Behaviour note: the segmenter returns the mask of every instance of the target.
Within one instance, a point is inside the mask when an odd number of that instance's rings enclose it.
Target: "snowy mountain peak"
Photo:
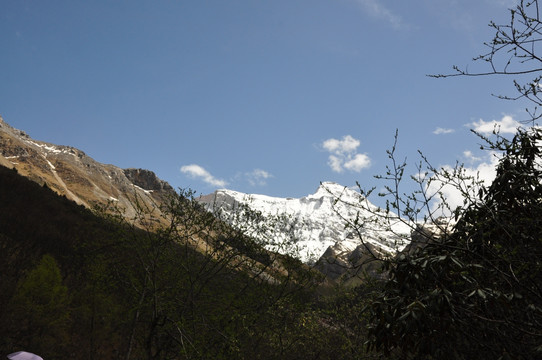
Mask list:
[[[241,226],[235,213],[241,204],[261,214],[269,221],[267,233],[261,234],[261,240],[268,248],[295,256],[307,263],[313,263],[321,257],[329,247],[339,247],[344,250],[352,251],[364,242],[371,244],[382,252],[391,254],[401,249],[404,245],[402,240],[408,238],[409,227],[400,221],[395,221],[377,214],[378,208],[369,202],[356,191],[333,182],[322,182],[315,193],[301,198],[281,198],[255,194],[248,194],[225,189],[218,190],[199,199],[209,210],[220,211],[224,218],[235,226]],[[359,224],[363,224],[363,229],[356,229],[346,226],[348,221],[353,223],[357,216]],[[277,216],[286,223],[277,225]],[[266,243],[267,239],[273,239],[273,244]],[[358,238],[361,233],[362,239]]]
[[[314,194],[309,195],[305,197],[309,199],[311,198],[332,197],[339,195],[345,191],[350,189],[346,188],[346,187],[334,182],[322,182]]]

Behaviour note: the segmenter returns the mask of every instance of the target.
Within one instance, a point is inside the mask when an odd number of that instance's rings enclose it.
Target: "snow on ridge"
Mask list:
[[[35,141],[29,139],[25,139],[23,140],[29,144],[39,147],[41,149],[46,151],[50,153],[58,154],[62,153],[63,154],[68,154],[74,156],[75,156],[75,153],[67,148],[63,147],[59,148],[58,146],[50,144],[44,143],[39,143]]]
[[[365,199],[359,192],[336,183],[328,182],[323,182],[314,193],[300,198],[281,198],[255,194],[253,195],[225,189],[217,190],[212,201],[207,197],[203,201],[209,209],[217,206],[224,212],[234,215],[235,204],[243,204],[267,217],[283,216],[289,223],[284,226],[283,232],[276,234],[282,230],[270,225],[274,234],[267,234],[267,238],[280,239],[279,241],[288,242],[293,239],[297,247],[295,251],[291,249],[281,252],[288,252],[306,262],[310,263],[316,261],[329,247],[340,243],[341,247],[351,249],[362,244],[362,240],[372,244],[387,253],[393,253],[402,249],[405,245],[402,240],[408,237],[411,228],[400,220],[388,218],[384,216],[375,216],[378,208]],[[359,231],[364,239],[359,239],[354,231],[346,227],[345,219],[352,221],[358,216],[365,227]],[[269,250],[277,248],[269,245]]]
[[[149,194],[153,192],[153,190],[148,190],[144,189],[141,187],[137,185],[133,184],[132,184],[134,187],[142,191],[146,194]]]
[[[44,158],[50,167],[53,172],[56,172],[56,169],[54,165],[45,157]]]

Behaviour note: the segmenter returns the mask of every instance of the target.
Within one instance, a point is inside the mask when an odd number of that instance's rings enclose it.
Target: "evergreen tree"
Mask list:
[[[38,265],[27,274],[19,283],[12,299],[11,310],[14,314],[14,320],[18,333],[14,338],[20,342],[18,346],[29,349],[42,354],[44,350],[57,349],[61,351],[67,344],[69,337],[70,313],[70,301],[67,288],[63,283],[59,267],[55,259],[50,255],[44,255]],[[56,354],[47,354],[52,358]]]

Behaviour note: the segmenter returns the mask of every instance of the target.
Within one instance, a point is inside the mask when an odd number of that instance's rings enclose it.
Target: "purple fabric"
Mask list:
[[[43,360],[43,358],[35,354],[28,352],[23,351],[19,351],[19,352],[12,353],[8,355],[7,356],[8,359],[13,360]]]

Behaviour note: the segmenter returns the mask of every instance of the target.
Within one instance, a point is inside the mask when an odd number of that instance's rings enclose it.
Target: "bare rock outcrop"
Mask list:
[[[123,170],[125,175],[133,184],[138,186],[145,190],[150,191],[158,191],[166,193],[174,193],[175,191],[172,186],[168,183],[158,178],[154,172],[149,170],[143,169],[129,168]]]

